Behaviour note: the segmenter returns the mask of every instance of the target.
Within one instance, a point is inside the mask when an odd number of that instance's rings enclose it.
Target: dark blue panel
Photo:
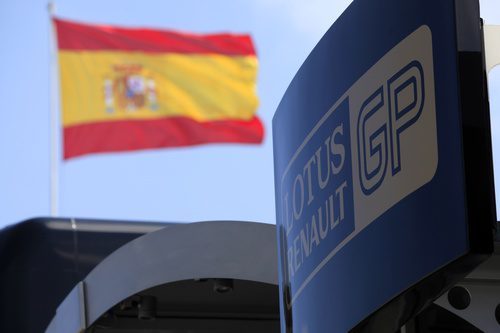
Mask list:
[[[329,30],[311,53],[290,85],[275,115],[273,122],[277,221],[280,232],[280,248],[282,315],[295,332],[346,332],[372,313],[411,286],[469,251],[463,157],[454,0],[388,0],[384,1],[356,0]],[[325,211],[330,211],[329,198],[333,196],[333,219],[328,216],[334,226],[326,232]],[[330,170],[330,178],[325,186],[326,173],[318,174]],[[342,210],[342,218],[338,224],[333,223]],[[345,159],[341,169],[333,171]],[[330,148],[330,157],[326,155],[326,148]]]
[[[134,239],[148,232],[159,229],[168,224],[157,223],[135,222],[57,218],[36,218],[6,227],[0,231],[0,302],[0,332],[10,332],[33,333],[43,332],[56,312],[57,308],[67,295],[95,266],[116,249]]]

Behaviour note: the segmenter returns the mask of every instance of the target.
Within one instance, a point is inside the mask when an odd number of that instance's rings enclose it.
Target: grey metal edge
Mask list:
[[[226,278],[246,280],[278,285],[276,237],[275,225],[251,222],[221,221],[212,221],[184,224],[171,225],[159,230],[142,236],[126,244],[111,254],[92,270],[83,281],[83,297],[78,304],[84,304],[85,328],[89,327],[103,314],[114,305],[128,297],[147,289],[170,282],[203,278]],[[81,328],[77,331],[73,330],[80,324],[70,323],[68,316],[65,321],[57,317],[67,316],[66,312],[60,307],[46,331],[48,333],[74,333],[81,332]],[[56,324],[66,322],[66,329]],[[75,289],[67,297],[75,297]],[[77,314],[79,319],[81,325],[81,315]],[[65,300],[61,306],[70,301]]]

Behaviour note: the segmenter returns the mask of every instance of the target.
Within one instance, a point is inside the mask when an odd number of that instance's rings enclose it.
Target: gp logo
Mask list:
[[[369,195],[379,188],[386,176],[391,177],[400,172],[402,168],[401,161],[401,137],[405,131],[418,121],[423,109],[425,98],[424,75],[421,63],[417,61],[412,61],[388,80],[386,84],[381,86],[363,103],[358,117],[357,134],[360,184],[364,194]]]
[[[292,303],[313,278],[339,250],[371,223],[401,201],[432,180],[436,172],[438,163],[438,150],[435,103],[432,37],[430,29],[426,26],[421,26],[396,45],[370,68],[340,97],[311,130],[293,155],[281,176],[281,224],[284,228],[282,253],[286,253],[288,280],[297,287]]]
[[[430,181],[436,172],[438,161],[438,153],[435,102],[432,39],[431,30],[426,26],[421,26],[392,49],[360,78],[348,91],[351,120],[351,130],[354,204],[356,229],[364,227],[404,198]]]

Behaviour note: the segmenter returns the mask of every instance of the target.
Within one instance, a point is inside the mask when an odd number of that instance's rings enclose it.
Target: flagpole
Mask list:
[[[50,215],[54,217],[58,216],[59,182],[59,164],[57,140],[58,138],[57,134],[59,129],[58,123],[57,96],[57,41],[55,34],[54,24],[52,19],[55,13],[55,5],[51,0],[47,6],[49,17],[49,37],[50,59],[49,71],[50,71],[50,135]]]

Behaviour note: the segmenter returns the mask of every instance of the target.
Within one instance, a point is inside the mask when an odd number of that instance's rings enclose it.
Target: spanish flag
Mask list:
[[[263,127],[256,113],[258,102],[256,91],[257,59],[252,41],[249,35],[221,34],[199,35],[162,30],[136,29],[76,23],[54,18],[57,35],[60,75],[62,118],[65,159],[93,153],[194,145],[208,143],[261,143],[263,138]]]

